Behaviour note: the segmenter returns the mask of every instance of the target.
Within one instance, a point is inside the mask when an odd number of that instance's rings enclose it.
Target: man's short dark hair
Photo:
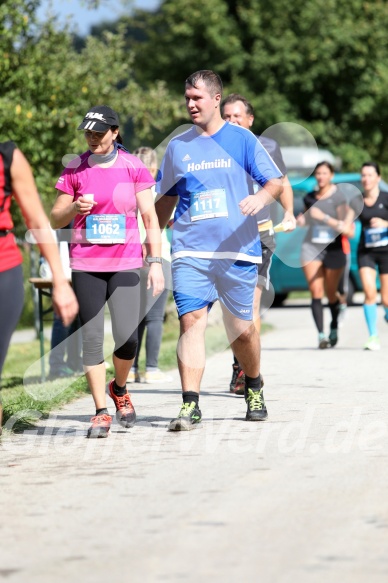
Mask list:
[[[222,81],[219,75],[211,70],[200,70],[190,75],[186,80],[185,84],[191,85],[192,87],[197,88],[198,82],[202,80],[208,90],[209,94],[213,97],[218,93],[222,95],[223,88]]]
[[[240,101],[244,104],[246,111],[247,115],[251,115],[254,116],[254,112],[253,108],[251,104],[246,98],[241,95],[236,93],[232,93],[222,101],[221,106],[221,112],[223,115],[224,106],[228,104],[233,104],[239,101]]]

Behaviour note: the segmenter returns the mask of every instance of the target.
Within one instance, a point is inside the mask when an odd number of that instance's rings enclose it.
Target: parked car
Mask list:
[[[297,227],[294,231],[287,233],[276,233],[276,249],[272,261],[270,273],[271,281],[275,291],[275,305],[280,305],[291,291],[307,291],[308,287],[300,262],[301,247],[306,233],[306,227]],[[362,290],[357,263],[357,248],[361,230],[361,224],[356,220],[355,236],[350,240],[351,250],[351,263],[349,283],[348,303],[352,303],[352,298],[355,292]],[[317,182],[314,177],[305,178],[301,177],[291,177],[290,181],[294,195],[294,210],[295,216],[304,211],[303,197],[314,189]],[[337,184],[341,183],[346,196],[350,199],[362,190],[360,173],[335,173],[333,183]],[[281,206],[277,204],[272,204],[272,219],[275,225],[281,222],[283,214]],[[380,190],[388,192],[388,184],[381,180]]]

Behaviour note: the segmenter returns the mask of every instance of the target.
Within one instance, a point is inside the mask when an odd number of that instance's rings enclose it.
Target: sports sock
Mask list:
[[[184,401],[185,405],[187,403],[189,404],[194,401],[196,405],[197,406],[198,406],[199,400],[199,394],[193,391],[182,392],[183,403]]]
[[[245,375],[245,386],[247,389],[249,388],[255,391],[255,390],[259,390],[261,389],[262,379],[260,373],[259,376],[254,378],[249,376]]]
[[[109,415],[108,409],[106,408],[102,408],[100,409],[96,409],[96,416],[102,415],[106,414]]]
[[[114,379],[113,387],[113,391],[115,395],[119,396],[123,396],[125,395],[127,391],[126,386],[122,387],[121,387],[118,385],[117,384],[115,380]]]
[[[340,303],[337,299],[337,301],[333,303],[329,303],[329,306],[331,314],[332,320],[331,325],[331,329],[337,329],[338,327],[338,319]]]
[[[311,309],[313,313],[313,315],[314,321],[319,333],[323,332],[323,313],[322,300],[315,300],[313,299],[311,303]]]
[[[314,321],[318,330],[319,334],[323,332],[323,310],[322,303],[321,299],[312,299],[311,307]]]
[[[369,335],[372,336],[377,336],[377,304],[364,304],[363,308],[366,321],[368,327]]]

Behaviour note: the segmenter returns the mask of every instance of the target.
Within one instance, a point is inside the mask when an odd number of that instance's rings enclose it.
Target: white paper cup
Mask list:
[[[94,201],[94,194],[83,194],[82,197],[86,200],[92,202]]]

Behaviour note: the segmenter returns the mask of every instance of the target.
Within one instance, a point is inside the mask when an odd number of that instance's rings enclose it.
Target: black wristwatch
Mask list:
[[[157,263],[161,264],[163,263],[163,259],[160,257],[153,257],[147,256],[146,261],[148,264]]]

